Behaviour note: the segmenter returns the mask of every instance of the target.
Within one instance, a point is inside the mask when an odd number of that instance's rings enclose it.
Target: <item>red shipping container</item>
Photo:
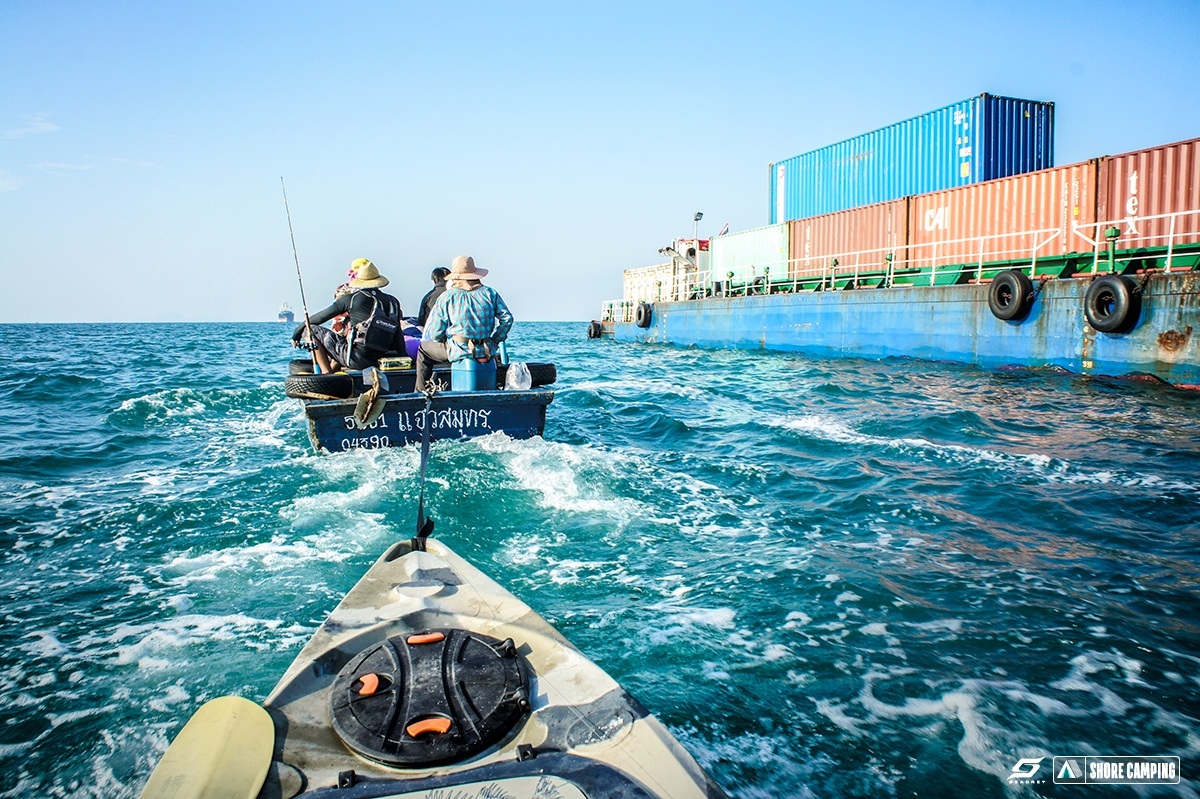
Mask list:
[[[1094,227],[1097,241],[1104,243],[1104,232],[1107,227],[1117,227],[1121,234],[1117,242],[1118,249],[1147,248],[1169,248],[1200,242],[1200,138],[1102,158],[1097,223]]]
[[[1093,160],[910,198],[908,265],[925,268],[961,265],[969,271],[983,263],[1010,260],[1035,264],[1038,259],[1093,250],[1088,238],[1095,227],[1096,193],[1098,162]]]
[[[908,234],[908,198],[896,200],[788,222],[790,277],[799,278],[832,274],[832,260],[837,259],[837,275],[850,275],[887,270],[887,255],[893,254],[897,262],[901,261]]]

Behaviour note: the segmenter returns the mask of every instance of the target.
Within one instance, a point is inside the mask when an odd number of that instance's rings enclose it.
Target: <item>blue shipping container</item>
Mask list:
[[[770,224],[799,219],[1053,167],[1053,103],[983,94],[899,123],[770,165]]]

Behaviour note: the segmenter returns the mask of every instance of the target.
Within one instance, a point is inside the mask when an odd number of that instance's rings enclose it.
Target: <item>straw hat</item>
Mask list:
[[[375,265],[369,259],[361,258],[352,262],[351,267],[355,275],[349,282],[350,286],[356,288],[380,288],[389,285],[389,279],[381,275]]]
[[[452,262],[450,269],[449,280],[479,280],[488,274],[489,270],[476,267],[473,257],[469,256],[456,256]]]

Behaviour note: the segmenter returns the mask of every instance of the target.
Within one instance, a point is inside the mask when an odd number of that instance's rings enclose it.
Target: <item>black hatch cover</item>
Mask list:
[[[368,759],[394,766],[417,767],[451,763],[473,756],[502,739],[529,712],[529,669],[510,639],[502,640],[460,629],[442,629],[392,637],[359,653],[337,674],[330,694],[332,725],[349,748]]]

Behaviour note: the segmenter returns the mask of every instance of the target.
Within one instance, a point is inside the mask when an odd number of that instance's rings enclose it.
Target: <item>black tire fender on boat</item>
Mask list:
[[[285,393],[288,397],[306,399],[346,399],[353,395],[354,387],[354,380],[351,375],[343,373],[333,374],[297,374],[289,375],[285,380]]]
[[[530,362],[526,364],[530,372],[531,382],[531,388],[554,384],[556,380],[556,365],[552,363],[542,363]],[[504,387],[508,364],[499,364],[497,368],[498,387]]]
[[[313,363],[311,359],[294,359],[289,362],[289,375],[310,374],[314,374]]]
[[[651,327],[653,313],[651,304],[644,302],[640,302],[637,307],[635,314],[635,324],[639,327],[645,329]]]
[[[590,339],[597,339],[601,337],[602,331],[601,322],[593,320],[590,323],[587,329],[587,337]]]
[[[999,274],[992,280],[989,291],[988,302],[992,314],[998,319],[1006,321],[1018,321],[1024,319],[1028,314],[1032,305],[1034,294],[1033,284],[1029,277],[1019,270],[1008,270]]]
[[[1110,274],[1099,278],[1092,283],[1087,290],[1084,302],[1087,321],[1096,331],[1108,333],[1120,333],[1127,332],[1135,326],[1140,316],[1140,294],[1132,280],[1123,276]]]

